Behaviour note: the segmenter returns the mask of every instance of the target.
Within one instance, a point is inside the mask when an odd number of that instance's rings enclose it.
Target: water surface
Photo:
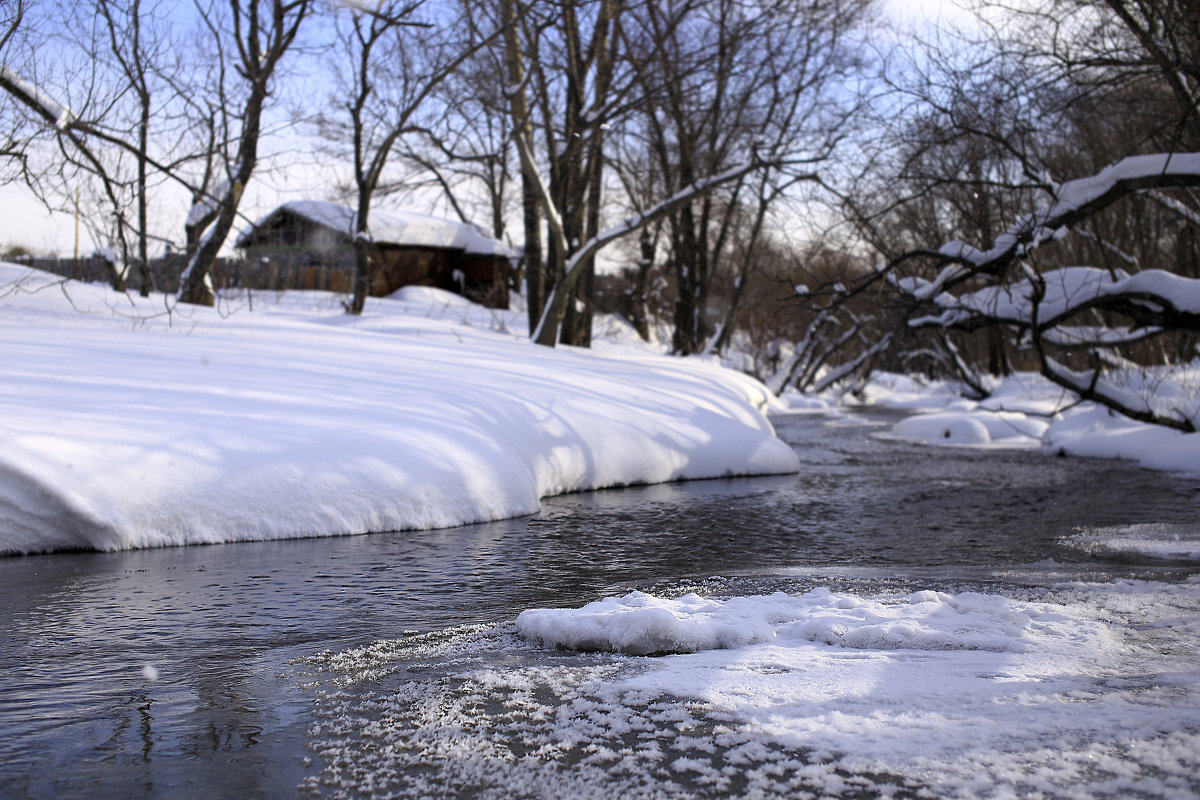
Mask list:
[[[547,499],[537,516],[449,530],[112,553],[71,553],[0,559],[0,795],[17,797],[178,796],[276,797],[338,792],[318,779],[323,759],[312,748],[315,688],[310,656],[479,625],[507,624],[524,608],[577,605],[631,588],[677,593],[696,588],[710,592],[805,591],[810,587],[978,589],[1048,585],[1067,580],[1110,581],[1125,578],[1179,581],[1200,570],[1200,564],[1077,545],[1076,537],[1139,526],[1168,535],[1200,531],[1200,481],[1112,462],[1056,458],[1029,451],[936,450],[871,436],[890,415],[877,411],[837,421],[794,415],[773,420],[781,436],[795,447],[804,466],[797,476],[705,481],[605,491]]]

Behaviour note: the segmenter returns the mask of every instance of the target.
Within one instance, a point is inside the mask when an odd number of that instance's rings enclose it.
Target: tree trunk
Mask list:
[[[522,176],[523,192],[522,196],[525,239],[523,266],[525,274],[527,307],[529,328],[531,335],[536,328],[544,310],[547,290],[545,268],[543,256],[541,230],[541,218],[538,211],[538,191],[523,171]]]
[[[269,30],[267,48],[259,41],[260,25],[258,2],[252,3],[247,13],[244,39],[237,42],[240,59],[239,71],[251,86],[243,111],[234,170],[228,172],[226,188],[217,199],[218,208],[212,228],[205,233],[182,276],[179,297],[180,302],[212,306],[215,300],[208,278],[209,272],[235,221],[242,193],[255,168],[261,128],[261,117],[268,94],[268,86],[274,70],[294,40],[299,27],[309,10],[307,0],[302,0],[286,5],[280,0],[274,0],[272,7],[273,28]],[[240,13],[239,3],[233,2],[232,6],[235,17]]]
[[[363,312],[370,287],[370,246],[365,236],[357,236],[354,243],[355,263],[352,300],[348,312],[354,315],[359,315]]]

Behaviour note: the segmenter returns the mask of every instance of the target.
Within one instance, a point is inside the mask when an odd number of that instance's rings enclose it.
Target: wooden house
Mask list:
[[[491,308],[507,308],[511,264],[518,254],[472,225],[413,212],[380,209],[371,211],[369,220],[370,254],[370,295],[385,296],[408,285],[429,286],[455,292]],[[242,232],[235,245],[248,261],[281,261],[294,267],[316,266],[333,267],[354,273],[353,229],[355,212],[347,207],[319,201],[295,201],[283,204]]]

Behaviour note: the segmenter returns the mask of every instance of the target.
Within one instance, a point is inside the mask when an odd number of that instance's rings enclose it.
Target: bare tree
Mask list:
[[[213,305],[214,295],[208,280],[209,271],[236,220],[242,193],[257,164],[263,117],[277,68],[295,41],[302,24],[311,12],[311,0],[229,0],[222,6],[215,1],[199,8],[204,25],[210,33],[217,61],[210,88],[217,100],[212,111],[220,114],[224,129],[221,139],[223,162],[218,165],[220,181],[203,183],[188,217],[189,260],[181,279],[179,300],[187,303]],[[231,64],[237,77],[227,76],[227,61]]]
[[[321,118],[321,126],[327,138],[348,138],[352,143],[356,209],[354,231],[356,266],[353,300],[347,310],[356,315],[362,311],[369,288],[372,241],[369,222],[371,206],[396,147],[404,136],[429,133],[435,128],[431,100],[438,87],[492,37],[475,38],[463,32],[465,26],[455,19],[422,18],[418,12],[424,0],[381,0],[373,5],[346,8],[338,57],[344,57],[353,69],[341,77],[347,120]],[[438,175],[438,165],[429,161],[425,166]]]
[[[25,15],[26,5],[25,0],[14,0],[0,8],[0,57],[7,66],[7,47],[21,27]],[[23,167],[25,146],[15,125],[10,125],[0,141],[0,158],[6,166],[16,165],[18,175]],[[0,118],[12,122],[11,115],[0,105]],[[0,181],[7,182],[12,174],[6,169],[0,175]]]
[[[540,177],[533,156],[535,147],[533,119],[528,98],[530,80],[526,42],[532,49],[546,24],[526,13],[523,0],[498,0],[499,23],[503,31],[505,92],[510,120],[512,141],[518,152],[521,166],[522,192],[522,217],[524,244],[522,261],[526,287],[526,298],[529,328],[532,333],[537,327],[545,304],[547,283],[542,244],[541,213],[542,196],[539,190]]]
[[[1,54],[20,25],[25,13],[25,0],[12,0],[12,2],[6,3],[0,13],[0,52]]]
[[[508,238],[511,192],[516,175],[505,85],[504,49],[496,44],[501,40],[499,18],[494,8],[485,3],[463,2],[455,25],[468,34],[472,43],[468,57],[437,86],[433,103],[441,107],[440,123],[424,129],[420,138],[402,140],[402,158],[430,177],[424,184],[438,188],[461,221],[470,223],[479,221],[497,241]],[[405,186],[388,184],[380,187],[384,193],[400,190]]]
[[[574,259],[600,233],[606,133],[610,124],[621,112],[633,85],[628,75],[618,74],[623,65],[619,32],[626,7],[618,0],[567,0],[558,4],[518,6],[518,0],[501,0],[501,20],[504,27],[509,99],[515,145],[519,153],[529,212],[532,201],[539,203],[549,231],[545,256],[545,301],[541,301],[543,276],[527,266],[531,320],[538,319],[534,336],[540,343],[554,345],[562,332],[564,341],[586,345],[590,339],[590,312],[579,310],[577,300],[589,292],[587,277],[594,270],[591,252],[582,262]],[[527,224],[526,233],[540,238],[540,226]],[[542,181],[542,164],[548,169],[549,181]],[[539,161],[534,150],[540,141],[542,156]]]
[[[110,210],[120,208],[123,189],[104,153],[86,135],[87,128],[102,119],[102,109],[114,99],[105,83],[103,69],[87,55],[95,40],[70,25],[70,8],[59,5],[27,9],[19,5],[5,37],[4,65],[0,68],[0,85],[7,97],[8,128],[12,131],[6,148],[17,168],[16,175],[47,207],[57,210],[78,210],[83,184],[98,185]],[[50,63],[36,57],[41,49],[61,48],[61,57]],[[114,268],[109,277],[115,287],[123,288],[122,275]],[[65,102],[67,86],[74,88],[74,103]]]
[[[1143,133],[1148,137],[1144,145],[1161,149],[1200,149],[1200,17],[1192,0],[1103,0],[1099,4],[1076,0],[1061,0],[1055,3],[1037,3],[1021,10],[1008,41],[1011,51],[1070,75],[1076,84],[1092,92],[1107,94],[1115,87],[1138,87],[1148,101],[1161,94],[1172,98],[1169,109],[1160,107],[1158,120],[1149,123]]]
[[[135,144],[132,155],[134,163],[130,189],[135,207],[135,217],[131,222],[121,208],[115,214],[115,238],[123,263],[135,262],[140,275],[140,294],[147,297],[153,284],[149,266],[149,195],[151,187],[150,166],[150,139],[154,113],[161,110],[152,104],[155,88],[154,73],[169,68],[165,53],[169,46],[165,33],[150,22],[161,15],[161,4],[154,3],[145,8],[140,0],[132,0],[119,4],[113,0],[97,0],[96,7],[98,18],[103,20],[108,34],[107,45],[123,86],[128,88],[133,99],[131,119]],[[128,240],[134,238],[133,249]],[[163,82],[164,88],[169,88],[169,83]]]
[[[929,356],[978,395],[987,392],[983,373],[1004,374],[1012,365],[1046,371],[1064,321],[1042,312],[1039,325],[986,317],[933,325],[930,304],[943,289],[956,296],[995,290],[1033,296],[1044,279],[1048,293],[1069,274],[1059,271],[1063,265],[1090,264],[1112,275],[1135,275],[1148,266],[1193,278],[1200,267],[1195,235],[1198,198],[1171,178],[1151,186],[1120,183],[1120,203],[1112,199],[1063,218],[1052,248],[1028,231],[1037,228],[1029,209],[1061,209],[1069,199],[1063,177],[1108,175],[1107,165],[1131,154],[1198,149],[1195,128],[1197,29],[1194,13],[1176,0],[1115,0],[1098,3],[1050,0],[1028,3],[980,2],[973,27],[925,34],[910,57],[895,51],[873,149],[864,146],[862,181],[843,194],[843,209],[866,244],[878,252],[880,267],[816,286],[801,302],[833,308],[861,302],[863,296],[906,307],[903,317],[923,324],[895,334],[893,341]],[[1093,326],[1134,362],[1189,360],[1198,340],[1188,324],[1170,324],[1165,331],[1123,342],[1109,329],[1120,326],[1117,308],[1092,304],[1085,311],[1098,316]],[[981,252],[996,251],[1000,258],[951,264],[945,250],[925,250],[925,243],[950,240],[977,242]],[[1072,369],[1092,358],[1117,357],[1076,330]],[[999,253],[1001,239],[1016,236],[1018,251]]]
[[[516,0],[501,0],[501,15],[505,28],[506,72],[514,141],[520,160],[526,200],[526,257],[532,245],[540,253],[541,225],[530,213],[535,200],[548,234],[543,275],[527,266],[531,325],[535,340],[550,346],[559,341],[586,345],[590,339],[591,289],[595,253],[602,247],[649,224],[683,212],[721,187],[737,183],[760,171],[767,162],[750,147],[727,152],[724,159],[695,164],[686,177],[667,188],[660,183],[653,195],[634,189],[625,170],[626,200],[636,199],[625,221],[605,228],[604,213],[614,159],[637,151],[637,135],[632,131],[634,115],[646,115],[652,92],[665,92],[670,78],[649,76],[648,43],[629,27],[645,27],[636,17],[658,13],[653,9],[607,0],[565,2],[552,7],[525,7]],[[663,27],[673,29],[695,6],[684,3],[662,10]]]
[[[643,177],[661,196],[755,154],[781,166],[682,206],[667,219],[666,253],[676,290],[673,348],[678,353],[721,350],[727,344],[747,273],[769,209],[796,181],[816,181],[815,166],[830,158],[859,102],[841,83],[860,64],[850,37],[863,23],[869,0],[781,6],[718,0],[699,0],[678,4],[642,3],[624,32],[630,52],[639,53],[637,74],[645,96],[638,109],[636,136],[651,156]],[[722,322],[714,330],[709,315],[711,287],[718,271],[729,261],[738,264]]]
[[[114,286],[123,286],[124,275],[115,265],[138,263],[143,293],[151,287],[146,265],[153,226],[163,224],[150,216],[150,193],[167,182],[196,191],[187,174],[197,157],[186,109],[194,90],[181,33],[162,21],[162,5],[141,0],[96,0],[87,4],[49,3],[38,6],[36,19],[8,49],[0,79],[16,134],[24,137],[16,157],[18,176],[49,209],[73,212],[92,230],[95,241],[109,244],[120,256],[112,260]]]

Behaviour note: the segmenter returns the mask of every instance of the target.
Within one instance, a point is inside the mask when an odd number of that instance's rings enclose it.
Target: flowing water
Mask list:
[[[1144,471],[1123,463],[1056,458],[1034,452],[931,449],[872,436],[890,417],[878,411],[835,420],[790,415],[774,419],[779,435],[796,447],[804,467],[797,476],[706,481],[605,491],[547,499],[537,516],[449,530],[113,553],[71,553],[0,559],[0,797],[267,797],[335,795],[470,796],[517,794],[512,783],[489,795],[481,778],[451,781],[416,755],[378,763],[380,772],[329,771],[333,750],[365,747],[330,728],[332,697],[359,697],[413,690],[413,675],[444,684],[462,647],[493,648],[492,664],[554,666],[569,655],[512,644],[511,623],[522,608],[576,606],[633,588],[669,595],[695,590],[710,594],[799,593],[817,586],[860,592],[934,590],[1014,591],[1072,581],[1112,582],[1127,579],[1181,583],[1200,571],[1198,561],[1167,560],[1102,546],[1104,540],[1130,530],[1168,538],[1200,532],[1200,479]],[[663,784],[646,795],[705,794],[701,785]],[[337,654],[376,652],[347,667]],[[426,770],[423,784],[390,772]],[[368,662],[379,676],[352,674]],[[544,797],[533,783],[523,792]]]

